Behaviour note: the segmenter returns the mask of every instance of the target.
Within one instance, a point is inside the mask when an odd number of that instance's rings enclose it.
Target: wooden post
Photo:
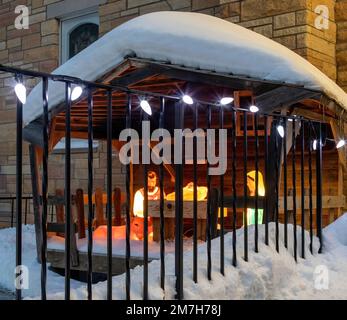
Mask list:
[[[75,198],[77,213],[77,219],[78,231],[79,239],[82,239],[86,237],[85,228],[85,223],[84,204],[84,198],[83,191],[82,189],[78,189],[77,191],[76,189],[76,198]]]
[[[102,225],[106,224],[104,216],[103,203],[103,193],[102,189],[98,188],[97,188],[95,192],[95,209],[96,213],[95,222],[95,226],[96,228]]]

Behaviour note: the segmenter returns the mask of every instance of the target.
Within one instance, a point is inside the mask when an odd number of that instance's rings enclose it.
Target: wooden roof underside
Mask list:
[[[183,92],[187,92],[201,100],[215,102],[217,97],[232,95],[234,91],[245,90],[252,90],[257,104],[262,112],[270,112],[287,107],[289,112],[302,110],[307,112],[303,116],[317,120],[321,116],[320,103],[322,96],[319,92],[311,91],[299,86],[288,85],[281,83],[238,77],[231,75],[187,68],[179,66],[134,58],[129,58],[97,82],[125,86],[131,89],[139,90],[151,93],[159,93],[164,95],[181,96]],[[105,138],[107,113],[107,96],[104,90],[95,90],[93,97],[94,106],[93,117],[93,122],[95,138],[100,139]],[[86,96],[72,106],[71,112],[72,138],[87,138],[88,108]],[[126,94],[114,91],[112,96],[113,116],[114,128],[124,129],[125,121]],[[64,104],[54,108],[51,114],[52,122],[51,132],[54,131],[59,139],[64,136],[65,126]],[[38,119],[25,128],[24,135],[26,140],[41,146],[41,128],[42,119]],[[159,110],[159,102],[157,98],[150,102],[154,110]],[[133,108],[138,104],[137,97],[133,97]],[[328,112],[328,116],[334,116],[332,112]]]

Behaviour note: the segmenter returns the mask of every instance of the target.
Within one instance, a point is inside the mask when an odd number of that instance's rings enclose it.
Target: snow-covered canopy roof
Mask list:
[[[135,18],[112,30],[81,52],[55,70],[54,74],[68,75],[91,81],[99,79],[117,66],[129,55],[140,58],[166,62],[191,68],[197,68],[221,73],[287,83],[302,86],[307,89],[318,90],[342,107],[347,110],[347,94],[333,81],[306,60],[282,45],[250,30],[218,18],[198,13],[168,12],[155,12]],[[39,117],[42,113],[42,87],[40,83],[33,89],[28,98],[24,111],[24,123],[27,124]],[[64,84],[57,82],[49,82],[49,110],[61,103],[64,99]]]

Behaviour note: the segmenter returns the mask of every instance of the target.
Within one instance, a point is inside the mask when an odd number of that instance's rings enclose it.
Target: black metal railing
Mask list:
[[[16,218],[15,214],[17,210],[16,209],[16,196],[0,196],[0,223],[1,227],[13,227],[16,223]],[[31,222],[31,217],[33,216],[32,203],[32,196],[22,196],[22,209],[24,204],[24,210],[22,210],[22,219],[25,225]]]
[[[204,122],[204,131],[215,126],[212,115],[219,114],[218,129],[226,128],[228,139],[231,139],[231,149],[228,153],[228,164],[232,168],[219,178],[218,184],[213,184],[213,177],[206,171],[202,174],[201,169],[210,170],[210,163],[205,166],[197,163],[197,136],[193,141],[193,169],[192,178],[194,183],[193,210],[193,261],[183,261],[184,209],[184,198],[183,189],[186,167],[183,162],[175,164],[175,257],[176,299],[183,299],[184,286],[183,277],[184,264],[193,264],[193,280],[198,284],[198,202],[197,191],[198,181],[205,179],[207,187],[206,224],[206,234],[207,256],[206,275],[210,281],[213,277],[212,266],[211,242],[216,234],[220,237],[220,273],[225,274],[225,250],[232,250],[232,264],[236,266],[239,255],[237,251],[237,237],[238,217],[240,209],[244,228],[243,260],[248,261],[249,253],[249,233],[247,212],[250,207],[255,210],[254,252],[259,252],[258,216],[260,208],[264,210],[265,242],[269,246],[269,221],[276,222],[276,250],[280,251],[279,224],[280,171],[283,166],[284,212],[284,244],[288,247],[288,224],[291,217],[294,227],[294,259],[297,260],[297,241],[296,232],[298,211],[297,205],[296,173],[299,169],[301,176],[301,224],[305,227],[305,210],[309,210],[310,234],[310,247],[312,252],[313,232],[313,176],[316,182],[316,219],[317,235],[322,246],[322,131],[320,123],[299,117],[274,114],[251,113],[248,109],[238,108],[205,101],[195,100],[193,111],[193,129],[198,127],[199,121]],[[174,106],[174,129],[185,129],[185,106],[180,97],[128,89],[128,88],[84,81],[76,78],[22,70],[0,66],[0,71],[13,73],[20,82],[24,76],[35,77],[42,80],[43,114],[42,138],[43,142],[42,163],[42,191],[40,205],[42,209],[40,219],[41,229],[41,287],[42,299],[47,299],[46,284],[47,239],[46,230],[48,211],[48,185],[49,177],[48,166],[49,156],[48,143],[49,139],[48,80],[65,83],[65,278],[65,299],[70,300],[72,221],[71,206],[71,91],[72,85],[82,85],[88,101],[88,234],[88,272],[87,283],[88,299],[92,299],[93,251],[93,205],[92,200],[94,188],[93,165],[94,113],[93,94],[96,89],[105,91],[107,104],[107,197],[107,299],[112,299],[112,248],[112,164],[112,149],[114,109],[112,98],[112,92],[120,92],[126,95],[125,116],[125,128],[129,129],[133,127],[133,116],[138,112],[137,97],[148,97],[160,104],[158,128],[164,128],[169,110],[169,104]],[[23,119],[21,102],[17,98],[17,190],[15,198],[8,198],[12,205],[11,218],[11,225],[16,224],[17,230],[16,263],[20,266],[22,259],[22,200],[29,201],[22,193],[22,147],[22,127]],[[126,202],[125,282],[126,298],[131,300],[131,248],[130,244],[131,226],[131,203],[130,164],[126,164],[125,182]],[[144,189],[143,292],[143,299],[149,299],[148,256],[148,243],[149,239],[148,224],[148,200],[147,185],[149,165],[144,163],[142,184]],[[160,287],[165,290],[165,257],[164,172],[164,168],[161,164],[159,168],[160,204]],[[304,189],[304,153],[308,153],[309,165],[309,205],[305,208]],[[232,248],[225,248],[224,241],[227,220],[224,215],[224,207],[231,213]],[[247,170],[251,168],[255,170],[255,195],[249,195]],[[266,196],[260,196],[258,188],[259,171],[263,171],[265,176]],[[287,175],[287,142],[291,139],[292,178]],[[288,201],[287,194],[289,181],[292,186],[292,210],[288,211]],[[300,168],[296,167],[298,137],[301,137]],[[220,229],[216,231],[216,212],[212,212],[217,203],[220,213]],[[238,115],[242,118],[243,134],[237,135]],[[254,127],[254,138],[248,134],[249,117]],[[315,173],[310,161],[316,155],[316,168]],[[264,137],[260,140],[259,131],[260,123],[264,131]],[[301,258],[305,258],[303,232]],[[149,116],[141,111],[140,119],[147,120]],[[213,196],[216,185],[219,190],[216,201]],[[317,141],[315,151],[312,147],[312,138]],[[17,299],[21,299],[21,290],[17,289]],[[179,137],[183,147],[186,138]],[[280,134],[276,133],[279,126],[283,126]],[[262,153],[262,165],[260,165],[260,150]],[[254,155],[249,151],[254,147]],[[242,178],[237,174],[242,171]]]

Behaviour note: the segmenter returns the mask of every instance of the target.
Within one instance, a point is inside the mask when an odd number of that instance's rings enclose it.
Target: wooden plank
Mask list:
[[[143,69],[139,69],[135,70],[132,72],[116,78],[111,81],[111,85],[116,85],[127,86],[132,85],[141,81],[151,76],[153,76],[160,72],[160,70],[156,70],[155,68],[145,68]]]
[[[175,71],[176,73],[181,72],[182,76],[175,76],[179,79],[183,79],[189,81],[193,80],[187,80],[184,75],[194,77],[194,82],[204,82],[208,84],[226,87],[229,86],[236,90],[237,86],[235,85],[242,86],[240,90],[248,88],[252,86],[252,82],[258,85],[267,84],[273,88],[273,85],[283,86],[291,88],[303,88],[303,86],[292,84],[290,84],[278,81],[274,81],[263,79],[252,78],[244,76],[239,75],[235,75],[228,73],[220,73],[207,70],[197,69],[181,66],[163,62],[159,62],[151,60],[130,57],[129,60],[131,64],[137,67],[144,67],[149,65],[154,66],[159,66],[163,68],[162,73],[167,74],[171,74],[171,71]],[[313,92],[317,93],[316,91],[312,90],[306,90]],[[163,71],[167,70],[167,72]]]
[[[334,208],[343,208],[345,203],[345,198],[344,194],[339,196],[323,196],[322,199],[322,205],[323,209]],[[287,200],[287,206],[288,210],[292,210],[293,208],[293,197],[288,195]],[[279,197],[279,210],[282,211],[284,210],[284,197]],[[305,196],[305,208],[309,208],[309,196]],[[316,196],[312,196],[313,202],[313,209],[316,209]],[[301,209],[301,201],[297,201],[297,206],[296,204],[297,209]]]
[[[294,115],[301,116],[307,119],[309,119],[319,121],[325,123],[329,123],[332,118],[331,117],[326,115],[321,115],[323,114],[319,113],[305,109],[301,108],[294,108],[294,109],[292,113]]]
[[[160,216],[160,201],[158,200],[149,200],[148,203],[148,209],[149,215],[150,217],[159,218]],[[173,200],[164,200],[164,214],[165,218],[175,218],[175,201]],[[193,201],[184,201],[183,206],[184,218],[193,218]],[[206,219],[206,207],[207,203],[205,199],[204,201],[198,201],[198,218],[201,219]]]
[[[290,106],[305,99],[311,98],[322,95],[320,93],[314,92],[301,88],[281,86],[281,87],[271,90],[256,97],[257,105],[262,112],[269,112],[281,107],[283,105]]]
[[[164,200],[164,214],[165,218],[175,218],[175,200]],[[160,217],[160,200],[148,200],[149,212],[149,216],[156,218]],[[193,218],[193,201],[189,200],[184,200],[183,204],[184,218]],[[207,201],[203,200],[198,202],[198,219],[206,220],[206,209]],[[232,208],[233,202],[233,197],[229,196],[224,196],[224,208]],[[237,197],[235,201],[237,208],[244,208],[244,197]],[[246,204],[248,208],[255,208],[255,197],[247,197],[247,204]],[[259,196],[258,199],[258,208],[263,209],[264,207],[265,197]],[[217,203],[218,207],[220,205]]]

